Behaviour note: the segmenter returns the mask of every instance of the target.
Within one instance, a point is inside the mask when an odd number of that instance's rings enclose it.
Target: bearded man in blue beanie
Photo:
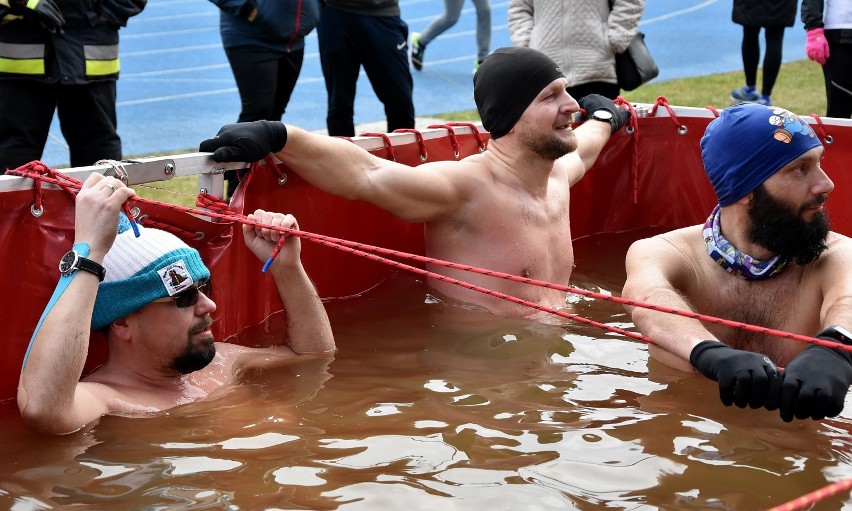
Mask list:
[[[236,381],[245,370],[284,364],[307,356],[331,353],[335,346],[325,309],[302,265],[299,238],[289,238],[269,268],[286,311],[288,336],[273,346],[253,348],[215,341],[210,329],[216,304],[210,297],[209,272],[197,251],[169,232],[140,226],[138,236],[131,230],[129,221],[118,213],[123,203],[136,194],[114,178],[91,174],[76,197],[74,247],[59,261],[60,280],[34,333],[24,360],[17,396],[20,413],[28,426],[43,433],[60,434],[76,431],[106,414],[130,415],[163,410],[207,396],[216,389]],[[243,225],[244,242],[259,259],[266,262],[278,243],[280,232]],[[108,361],[81,379],[91,330],[104,331],[109,346]],[[267,225],[299,228],[292,216],[258,210],[248,219]]]
[[[709,124],[701,141],[703,164],[719,202],[704,224],[684,228],[633,243],[626,256],[627,280],[622,294],[625,298],[851,345],[852,339],[852,239],[830,231],[823,205],[835,186],[819,165],[825,148],[805,121],[783,108],[748,103],[732,106]],[[652,356],[672,367],[698,372],[717,382],[723,404],[780,411],[781,419],[820,419],[840,414],[852,377],[852,355],[849,351],[786,339],[636,307],[627,307],[637,327],[655,343],[649,348]]]

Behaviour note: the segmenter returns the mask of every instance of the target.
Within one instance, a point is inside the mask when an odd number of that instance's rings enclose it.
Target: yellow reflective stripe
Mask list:
[[[22,74],[41,75],[45,74],[45,67],[43,59],[9,59],[0,57],[0,72],[18,74]]]
[[[119,59],[115,59],[111,60],[86,60],[86,76],[101,76],[115,74],[119,72]]]
[[[40,1],[41,0],[28,0],[26,6],[28,8],[34,10]]]

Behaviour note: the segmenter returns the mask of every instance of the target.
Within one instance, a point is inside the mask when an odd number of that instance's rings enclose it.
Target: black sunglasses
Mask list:
[[[172,296],[153,301],[158,302],[173,301],[177,308],[186,308],[194,306],[197,304],[199,297],[199,293],[202,292],[209,298],[212,293],[212,285],[209,279],[200,282],[196,285],[188,288]]]

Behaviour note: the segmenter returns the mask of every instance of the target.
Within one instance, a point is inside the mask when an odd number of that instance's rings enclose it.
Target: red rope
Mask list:
[[[151,204],[195,215],[201,215],[233,222],[265,228],[300,237],[358,254],[400,268],[410,268],[416,273],[481,292],[573,320],[576,316],[461,281],[392,261],[364,252],[368,251],[436,265],[575,294],[699,320],[721,325],[846,351],[852,351],[852,347],[839,343],[721,318],[623,298],[552,283],[427,257],[293,229],[271,226],[251,221],[242,215],[199,210],[182,206],[132,196],[128,201]],[[56,184],[57,179],[14,169],[8,173]],[[607,330],[616,331],[629,337],[651,342],[649,338],[618,329],[614,330],[605,325],[589,323]]]
[[[632,139],[632,169],[633,191],[633,203],[638,205],[638,193],[639,185],[638,181],[639,167],[639,133],[638,118],[633,104],[620,96],[615,99],[615,104],[625,106],[632,113],[628,121],[628,126],[633,132],[629,135]]]
[[[847,479],[829,485],[807,494],[791,501],[767,510],[768,511],[793,511],[803,509],[837,494],[842,491],[852,489],[852,479]]]

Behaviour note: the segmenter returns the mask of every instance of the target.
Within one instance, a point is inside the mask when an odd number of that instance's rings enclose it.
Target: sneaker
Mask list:
[[[761,94],[758,103],[765,106],[772,106],[772,104],[770,96],[768,96]]]
[[[421,71],[423,64],[423,56],[425,49],[425,45],[420,45],[420,34],[416,32],[412,34],[411,43],[411,62],[416,71]]]
[[[731,92],[731,98],[734,100],[750,102],[756,102],[760,99],[760,95],[756,91],[755,87],[749,86],[746,85],[739,89],[736,89]]]

